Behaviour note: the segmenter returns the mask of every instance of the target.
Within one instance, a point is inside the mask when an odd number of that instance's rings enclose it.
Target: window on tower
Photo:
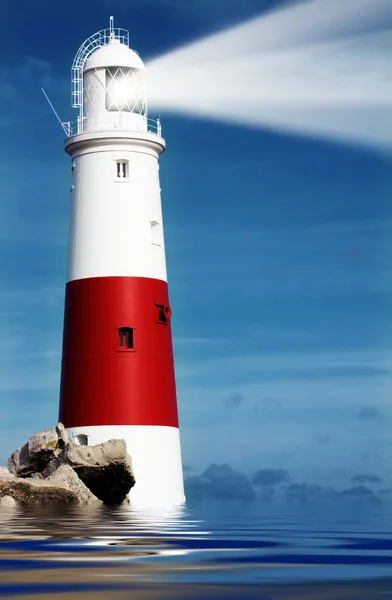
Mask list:
[[[120,160],[116,162],[116,174],[118,179],[128,179],[128,161],[124,160]]]
[[[150,222],[151,228],[151,244],[157,246],[161,246],[161,235],[160,226],[159,222],[155,220],[151,220]]]
[[[170,307],[169,306],[162,303],[162,304],[155,302],[155,306],[157,310],[156,318],[156,322],[160,324],[167,325],[169,324],[172,312]]]
[[[75,436],[76,443],[80,445],[88,445],[88,436],[85,434],[80,434]]]
[[[133,349],[134,347],[134,330],[131,328],[127,327],[123,327],[118,329],[119,337],[119,347],[122,349]]]

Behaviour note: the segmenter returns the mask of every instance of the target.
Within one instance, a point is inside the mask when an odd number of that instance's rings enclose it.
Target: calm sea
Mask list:
[[[244,507],[224,516],[218,508],[212,516],[200,509],[187,509],[171,512],[139,512],[123,507],[115,509],[101,508],[87,509],[0,509],[0,597],[26,598],[111,599],[129,598],[135,600],[188,598],[239,600],[250,598],[262,600],[287,599],[334,599],[368,600],[392,597],[392,519],[390,514],[373,514],[371,507],[352,514],[336,515],[333,511],[326,514],[304,510],[291,513],[282,511],[268,514],[264,511],[246,516]]]

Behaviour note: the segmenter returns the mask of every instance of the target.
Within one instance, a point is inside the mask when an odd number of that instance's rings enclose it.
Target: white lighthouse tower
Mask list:
[[[174,370],[161,204],[158,159],[165,148],[160,123],[147,118],[146,70],[138,54],[129,48],[128,31],[114,28],[111,16],[110,28],[99,32],[84,42],[77,53],[72,68],[73,106],[80,110],[76,126],[69,125],[65,149],[72,159],[71,216],[70,224],[68,270],[66,288],[59,418],[65,425],[75,443],[94,445],[113,438],[125,439],[133,464],[136,483],[130,494],[131,505],[140,507],[181,505],[184,501],[184,494]]]

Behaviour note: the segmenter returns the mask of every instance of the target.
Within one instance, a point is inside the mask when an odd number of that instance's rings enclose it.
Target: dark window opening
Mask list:
[[[123,348],[133,349],[134,348],[133,329],[131,328],[125,327],[119,329],[119,346]]]
[[[117,178],[128,178],[128,165],[127,161],[117,161]]]
[[[170,307],[166,305],[162,305],[156,304],[156,306],[158,313],[157,318],[157,322],[163,324],[167,325],[169,323],[171,315],[172,312]]]
[[[80,434],[76,436],[77,441],[79,445],[88,445],[88,436],[85,434]]]

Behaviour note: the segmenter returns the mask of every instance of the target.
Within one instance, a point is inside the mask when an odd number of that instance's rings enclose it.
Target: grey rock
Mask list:
[[[45,480],[37,479],[20,478],[13,476],[4,476],[0,478],[0,499],[8,496],[14,499],[17,503],[24,504],[50,504],[54,503],[73,504],[79,504],[80,502],[77,494],[73,491],[64,487],[59,487]]]
[[[100,503],[100,500],[95,496],[92,493],[85,485],[71,467],[67,465],[60,465],[45,481],[51,484],[60,487],[68,489],[76,494],[80,503],[85,504],[89,504]]]
[[[77,504],[99,504],[100,502],[83,483],[71,467],[62,465],[52,474],[47,479],[37,478],[19,478],[9,473],[4,475],[0,475],[0,505],[11,505],[10,501],[3,498],[12,498],[16,503],[25,504],[45,504],[54,503]]]
[[[13,477],[12,473],[10,473],[7,467],[0,466],[0,477]]]
[[[62,450],[69,441],[68,436],[63,424],[59,423],[54,427],[37,433],[32,435],[27,442],[28,446],[29,454],[33,455],[48,449],[58,450],[56,449]]]
[[[42,472],[48,463],[60,454],[68,442],[68,435],[63,425],[60,422],[56,427],[33,434],[25,445],[14,452],[8,460],[8,468],[11,473],[20,477],[30,477],[35,474]]]
[[[6,495],[0,498],[0,506],[8,507],[12,507],[16,505],[16,500],[11,496]]]
[[[61,463],[58,457],[55,457],[47,463],[41,474],[42,478],[45,479],[47,478],[55,472],[61,465]]]
[[[22,449],[23,448],[17,448],[8,460],[8,469],[11,474],[16,475],[19,469],[20,460],[20,456]]]
[[[42,502],[65,502],[89,504],[103,502],[107,504],[120,504],[127,501],[127,494],[135,483],[131,459],[127,452],[125,440],[113,440],[94,446],[78,445],[71,441],[63,425],[59,422],[56,427],[32,435],[24,446],[15,450],[8,462],[8,469],[3,467],[0,471],[0,499],[8,494],[19,503]]]
[[[69,437],[67,432],[63,424],[59,422],[56,426],[56,430],[58,435],[58,438],[59,442],[58,443],[59,447],[64,448],[65,446],[69,441]]]
[[[127,453],[126,442],[123,440],[113,439],[95,446],[86,446],[78,445],[70,440],[59,457],[60,461],[72,467],[79,477],[94,495],[107,505],[122,504],[135,483],[135,479],[133,474],[131,457]]]

